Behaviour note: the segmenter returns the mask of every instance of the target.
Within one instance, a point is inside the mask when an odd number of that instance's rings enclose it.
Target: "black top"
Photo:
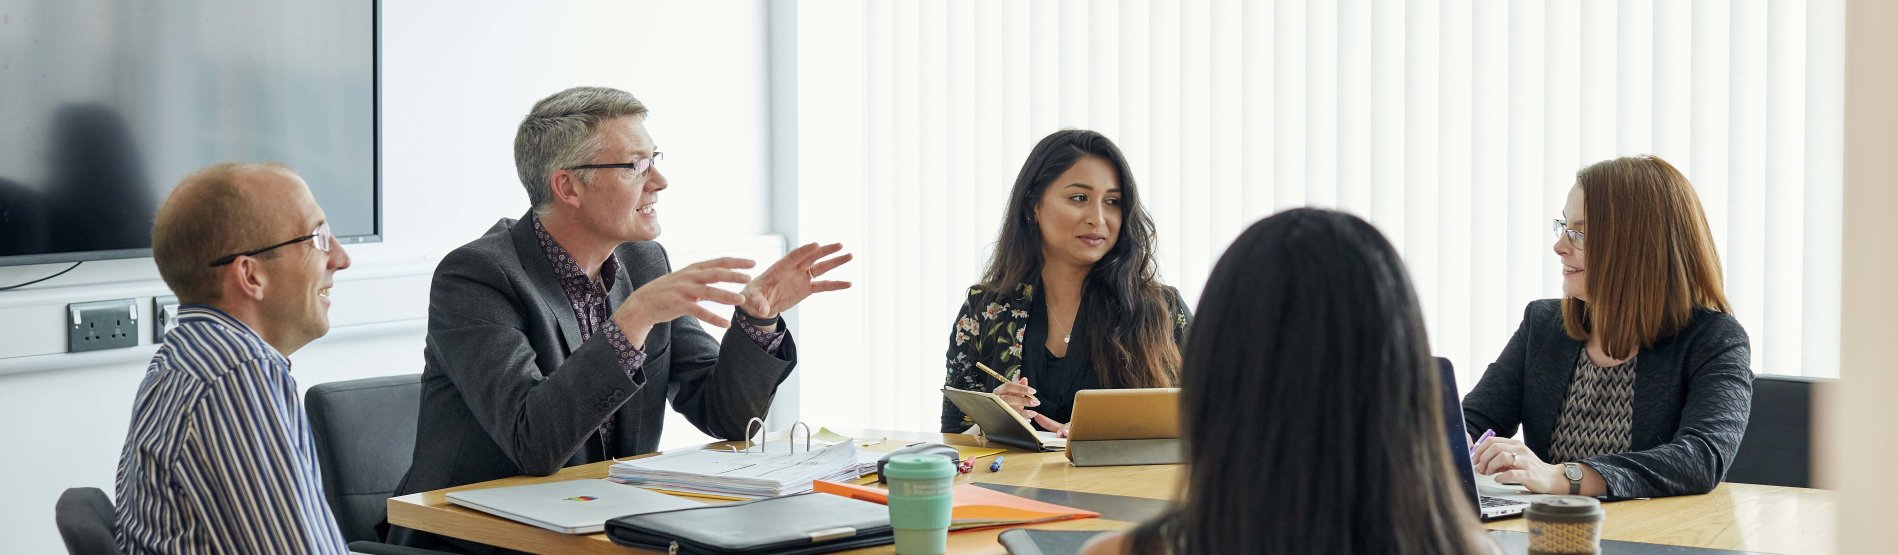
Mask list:
[[[1030,386],[1034,388],[1040,404],[1030,409],[1063,424],[1070,422],[1074,399],[1080,390],[1099,388],[1099,380],[1090,363],[1090,355],[1080,321],[1075,321],[1065,357],[1056,357],[1046,347],[1048,336],[1047,309],[1042,298],[1038,296],[1033,300],[1030,310],[1030,320],[1025,339],[1027,356],[1023,362],[1021,375],[1028,378]]]
[[[1697,308],[1687,328],[1640,351],[1635,377],[1631,439],[1628,453],[1596,455],[1582,460],[1605,478],[1609,496],[1627,498],[1696,494],[1710,492],[1722,479],[1741,443],[1751,406],[1752,376],[1748,336],[1732,315]],[[1514,436],[1520,426],[1527,446],[1546,462],[1553,462],[1550,455],[1552,435],[1573,380],[1576,356],[1585,343],[1569,338],[1564,331],[1559,300],[1549,299],[1529,303],[1520,327],[1496,361],[1490,365],[1462,405],[1471,438],[1491,429],[1504,438]]]
[[[1007,294],[993,294],[980,286],[971,287],[952,328],[946,353],[945,386],[971,391],[991,391],[1001,384],[974,366],[979,362],[1004,375],[1016,372],[1028,377],[1043,404],[1035,409],[1064,422],[1070,414],[1073,394],[1082,389],[1098,387],[1084,338],[1077,332],[1070,340],[1067,358],[1050,367],[1045,344],[1047,330],[1045,313],[1036,284],[1022,284]],[[1192,315],[1176,289],[1165,287],[1176,347],[1182,345]],[[942,406],[940,430],[944,433],[962,433],[974,423],[945,397]],[[1059,408],[1050,403],[1052,397],[1058,398]],[[1053,384],[1063,381],[1063,376],[1069,380],[1065,386]]]

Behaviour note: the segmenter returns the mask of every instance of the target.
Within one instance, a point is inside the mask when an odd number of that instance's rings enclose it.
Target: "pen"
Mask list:
[[[1015,381],[1014,379],[1003,376],[980,362],[976,362],[974,366],[1001,382],[1006,383]]]
[[[1486,430],[1470,448],[1470,454],[1472,457],[1479,446],[1484,442],[1492,438],[1496,435],[1493,429],[1489,430]]]

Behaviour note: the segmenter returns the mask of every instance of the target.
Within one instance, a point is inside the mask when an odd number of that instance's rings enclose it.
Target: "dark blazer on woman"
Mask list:
[[[977,361],[1006,376],[1018,372],[1028,375],[1039,395],[1072,399],[1074,385],[1035,382],[1036,372],[1047,366],[1045,308],[1038,296],[1037,285],[1023,284],[1012,294],[994,300],[979,286],[971,287],[957,317],[946,356],[947,364],[946,386],[973,391],[991,391],[1001,384],[974,366]],[[1064,362],[1083,374],[1074,382],[1088,389],[1096,385],[1084,338],[1078,322]],[[1190,311],[1176,289],[1166,287],[1175,342],[1183,349],[1185,332],[1191,319]],[[941,415],[941,433],[961,433],[974,424],[945,397]],[[1043,413],[1059,421],[1065,421],[1070,404]]]
[[[1751,408],[1752,376],[1748,335],[1731,315],[1699,308],[1685,329],[1637,352],[1630,452],[1590,457],[1582,460],[1604,478],[1609,496],[1627,498],[1708,493],[1722,480],[1742,440]],[[1528,304],[1521,326],[1463,403],[1468,432],[1473,436],[1492,429],[1502,438],[1515,435],[1520,424],[1527,447],[1549,463],[1552,437],[1569,390],[1578,357],[1586,343],[1569,338],[1564,331],[1559,300],[1545,299]]]

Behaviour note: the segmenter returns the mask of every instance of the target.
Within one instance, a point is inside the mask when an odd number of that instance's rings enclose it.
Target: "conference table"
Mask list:
[[[1835,494],[1825,490],[1723,482],[1710,494],[1604,503],[1607,518],[1603,528],[1603,539],[1667,545],[1769,553],[1832,553]],[[389,521],[395,525],[531,553],[582,553],[623,554],[644,552],[612,543],[604,534],[566,535],[450,504],[444,494],[455,491],[588,478],[605,478],[612,461],[568,467],[546,477],[521,476],[390,498],[387,504]],[[1001,472],[986,471],[986,458],[975,472],[957,476],[958,483],[973,482],[1164,500],[1176,498],[1184,475],[1181,465],[1094,467],[1073,467],[1061,453],[1035,453],[1009,448]],[[863,442],[937,442],[955,445],[1000,447],[968,435],[870,430],[842,432]],[[950,553],[1005,554],[995,537],[1005,529],[960,531],[949,535]],[[1136,523],[1097,518],[1037,524],[1028,528],[1059,530],[1117,530]],[[1517,518],[1485,523],[1492,530],[1526,531],[1525,520]],[[893,553],[891,545],[850,553]]]

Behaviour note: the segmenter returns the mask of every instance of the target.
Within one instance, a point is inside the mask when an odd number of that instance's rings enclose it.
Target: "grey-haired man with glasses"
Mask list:
[[[287,356],[327,333],[332,274],[348,267],[351,259],[330,233],[324,214],[301,178],[284,166],[272,164],[220,164],[195,172],[174,189],[157,213],[153,230],[153,255],[162,278],[181,301],[176,328],[167,333],[138,389],[116,479],[118,539],[124,553],[342,553],[347,550],[323,493],[313,440]]]
[[[539,100],[516,130],[515,165],[532,207],[518,219],[503,219],[481,237],[449,253],[436,269],[431,292],[422,399],[414,461],[396,494],[406,494],[524,474],[547,475],[567,466],[656,451],[668,403],[707,435],[742,438],[748,419],[764,416],[778,387],[795,366],[796,348],[779,315],[814,293],[845,289],[849,283],[818,279],[850,259],[840,245],[803,245],[754,277],[738,271],[755,266],[751,260],[721,258],[674,269],[660,243],[659,194],[670,186],[656,144],[644,125],[647,108],[629,93],[611,88],[578,87]],[[396,527],[389,536],[392,543],[477,550],[482,548]],[[735,306],[730,319],[699,306],[703,301]],[[700,327],[699,319],[728,329],[720,342]],[[713,286],[720,283],[744,285],[739,293]]]

